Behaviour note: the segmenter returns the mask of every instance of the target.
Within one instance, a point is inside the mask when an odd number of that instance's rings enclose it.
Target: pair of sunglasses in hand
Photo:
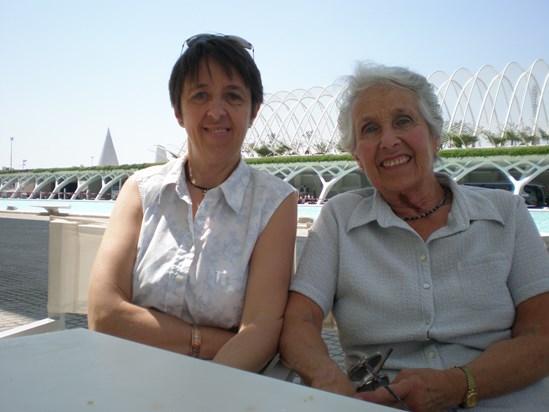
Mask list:
[[[410,410],[404,402],[389,386],[390,381],[387,375],[380,372],[385,362],[393,350],[389,349],[384,353],[377,352],[371,355],[366,355],[347,371],[348,376],[352,382],[357,392],[372,391],[380,387],[384,387],[403,408],[408,411]]]

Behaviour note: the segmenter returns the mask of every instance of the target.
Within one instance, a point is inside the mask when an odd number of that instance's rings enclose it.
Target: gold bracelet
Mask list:
[[[201,344],[201,333],[199,328],[195,325],[192,326],[191,337],[191,347],[190,356],[197,358],[199,357]]]
[[[466,366],[454,366],[454,368],[461,369],[464,373],[466,377],[467,385],[467,390],[465,395],[459,407],[462,409],[467,409],[476,406],[477,402],[477,389],[476,382],[472,373],[470,369]]]

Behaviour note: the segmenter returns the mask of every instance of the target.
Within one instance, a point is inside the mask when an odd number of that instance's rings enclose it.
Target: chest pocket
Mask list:
[[[483,310],[507,307],[514,304],[507,285],[507,281],[510,269],[511,259],[502,253],[497,253],[489,255],[478,257],[465,262],[458,262],[458,268],[459,282],[464,300],[470,308]]]

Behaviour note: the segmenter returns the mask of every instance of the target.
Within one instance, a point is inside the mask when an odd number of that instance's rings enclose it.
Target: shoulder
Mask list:
[[[161,176],[162,177],[164,176],[174,169],[181,167],[182,161],[181,159],[175,159],[167,163],[150,166],[146,168],[136,171],[133,175],[135,180],[140,181],[145,181],[149,179]]]
[[[151,166],[136,172],[131,177],[136,183],[140,193],[143,198],[155,198],[158,196],[165,186],[177,183],[181,176],[183,161],[182,159],[175,159],[165,164]]]
[[[332,210],[335,212],[342,212],[346,214],[349,210],[353,210],[355,208],[361,203],[365,205],[372,203],[376,192],[374,188],[363,188],[342,193],[337,195],[332,198],[324,205],[323,209]]]
[[[525,203],[522,197],[518,196],[507,190],[464,184],[458,184],[447,175],[442,173],[437,173],[437,179],[440,183],[449,187],[457,204],[455,207],[460,208],[464,216],[468,216],[472,218],[489,219],[498,217],[495,215],[508,216],[515,213],[517,209],[526,209]]]
[[[495,207],[499,210],[504,209],[514,209],[520,205],[524,205],[524,201],[520,196],[516,195],[509,191],[501,189],[486,188],[482,187],[463,185],[456,185],[451,189],[456,193],[460,194],[464,201],[471,206],[475,204],[489,204]]]
[[[504,225],[511,222],[530,217],[524,200],[520,197],[506,190],[463,185],[451,182],[450,187],[453,193],[454,202],[453,200],[452,212],[456,218],[466,222],[476,220],[496,221]]]
[[[286,197],[290,192],[295,192],[295,188],[287,182],[278,177],[256,169],[248,165],[250,172],[250,180],[255,188],[261,190],[270,190],[280,194]]]
[[[180,177],[182,172],[183,159],[179,158],[164,164],[151,166],[140,170],[134,173],[133,177],[140,187],[146,184],[154,184],[159,183],[159,185],[164,185],[170,183],[176,183]]]

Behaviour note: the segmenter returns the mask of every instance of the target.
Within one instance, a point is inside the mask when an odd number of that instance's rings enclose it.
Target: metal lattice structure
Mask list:
[[[528,69],[524,69],[514,62],[510,63],[500,72],[488,65],[482,67],[474,74],[462,67],[449,75],[438,70],[427,78],[434,86],[441,102],[445,122],[444,131],[459,134],[470,134],[479,136],[478,146],[493,146],[482,134],[491,133],[499,136],[509,131],[538,136],[537,143],[549,143],[549,66],[544,60],[536,60]],[[325,153],[340,153],[337,125],[338,108],[336,104],[342,90],[340,85],[334,84],[325,88],[316,87],[306,90],[301,89],[290,92],[279,92],[268,96],[246,138],[244,152],[247,157],[282,154],[287,155],[299,155]]]
[[[247,136],[246,145],[249,155],[255,155],[258,148],[268,148],[272,154],[293,154],[298,155],[324,153],[340,153],[338,147],[339,135],[337,129],[337,109],[336,102],[341,90],[341,86],[332,85],[325,88],[317,87],[306,90],[301,89],[290,92],[280,92],[268,96]]]
[[[509,63],[501,73],[486,64],[474,74],[462,68],[449,75],[438,71],[427,77],[435,88],[441,102],[445,121],[444,130],[450,133],[480,135],[489,133],[503,135],[509,131],[538,136],[539,143],[549,143],[549,65],[542,60],[536,60],[526,71],[516,63]],[[327,154],[341,153],[337,125],[338,110],[337,102],[343,87],[335,84],[324,88],[316,87],[268,95],[244,143],[244,156]],[[109,170],[43,172],[36,174],[21,171],[0,177],[0,196],[15,198],[21,197],[46,199],[67,198],[103,199],[116,197],[118,190],[133,170]],[[536,181],[548,188],[549,157],[545,156],[503,157],[447,159],[436,169],[445,172],[457,181],[477,180],[496,181],[504,180],[513,184],[513,191],[518,194],[526,184]],[[349,162],[268,164],[254,166],[291,183],[303,193],[311,193],[321,202],[333,195],[369,184],[353,160]],[[510,144],[536,144],[532,139],[527,142],[510,141]],[[106,140],[112,146],[109,131]],[[478,144],[487,146],[485,139]]]
[[[509,131],[531,136],[536,134],[540,140],[546,140],[549,126],[548,108],[549,102],[549,65],[539,58],[526,70],[514,62],[507,64],[501,73],[489,65],[483,66],[474,74],[462,67],[449,75],[438,70],[427,78],[435,87],[442,105],[445,122],[444,129],[448,132],[453,132],[459,135],[466,134],[481,136],[490,133],[496,136],[502,136]],[[489,143],[485,140],[480,143]]]
[[[137,169],[120,169],[106,170],[99,169],[93,170],[44,172],[18,171],[0,176],[0,198],[59,199],[75,200],[80,199],[98,200],[115,199],[125,180]],[[521,157],[503,156],[451,158],[443,158],[434,170],[446,173],[457,182],[510,182],[514,194],[519,194],[527,184],[536,183],[549,188],[549,157],[544,155],[530,155]],[[354,160],[347,161],[282,163],[270,163],[251,165],[253,167],[280,178],[290,183],[301,193],[310,194],[320,203],[337,194],[371,185]]]
[[[58,199],[75,200],[79,199],[96,200],[115,198],[124,182],[136,169],[119,169],[107,170],[101,169],[91,170],[61,171],[35,173],[31,171],[17,171],[0,177],[0,197],[39,199]]]

